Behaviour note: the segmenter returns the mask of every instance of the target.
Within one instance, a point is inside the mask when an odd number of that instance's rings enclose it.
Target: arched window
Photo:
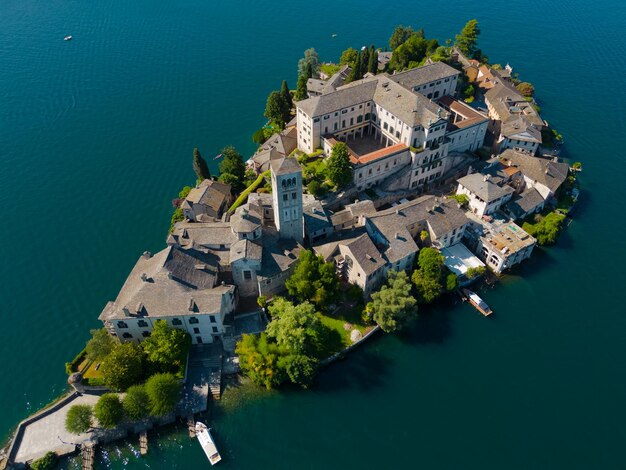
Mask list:
[[[296,179],[295,177],[290,181],[292,181],[292,185],[295,186],[296,184]]]
[[[283,180],[282,183],[282,187],[285,188],[286,188],[286,180]]]

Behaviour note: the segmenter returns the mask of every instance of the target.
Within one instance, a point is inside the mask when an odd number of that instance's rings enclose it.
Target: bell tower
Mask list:
[[[287,157],[271,161],[271,174],[273,205],[275,224],[281,238],[293,239],[302,244],[304,236],[303,215],[302,186],[302,169],[295,159]]]

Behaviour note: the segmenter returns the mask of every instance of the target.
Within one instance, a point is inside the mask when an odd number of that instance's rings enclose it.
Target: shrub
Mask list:
[[[323,193],[321,185],[318,181],[314,180],[313,180],[307,185],[307,189],[310,194],[316,197],[318,197]]]
[[[537,243],[542,246],[554,244],[556,241],[560,232],[562,224],[565,218],[565,216],[557,212],[551,212],[535,224],[525,222],[522,228],[537,239]]]
[[[30,463],[30,468],[33,470],[52,470],[56,468],[58,460],[57,454],[53,452],[47,452],[42,458],[37,459]]]
[[[477,277],[482,276],[486,273],[486,267],[484,266],[477,266],[479,267],[474,267],[470,268],[466,271],[465,275],[467,279],[473,279]]]
[[[124,411],[120,400],[117,394],[111,393],[106,393],[100,397],[94,408],[94,414],[100,426],[108,429],[116,427],[123,417]]]
[[[132,385],[139,383],[144,377],[144,354],[142,349],[138,346],[132,343],[123,343],[115,346],[111,352],[103,361],[100,370],[102,374],[104,382],[110,389],[117,391],[121,391],[125,390]]]
[[[72,361],[65,363],[65,368],[67,375],[71,375],[72,373],[76,371],[76,367],[85,359],[87,352],[85,348],[78,353]]]

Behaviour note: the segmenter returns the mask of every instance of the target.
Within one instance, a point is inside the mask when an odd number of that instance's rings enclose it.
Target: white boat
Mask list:
[[[71,35],[64,37],[65,42],[66,41],[68,41],[72,40],[72,36]]]
[[[472,305],[485,316],[487,316],[493,313],[489,306],[474,292],[468,289],[463,289],[463,293],[467,298]]]
[[[197,437],[209,461],[213,465],[221,461],[221,457],[210,433],[210,429],[202,422],[196,422],[195,428]]]

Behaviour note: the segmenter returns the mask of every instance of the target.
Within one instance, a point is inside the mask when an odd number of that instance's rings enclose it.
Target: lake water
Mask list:
[[[172,209],[170,201],[182,186],[194,180],[190,157],[196,145],[208,160],[229,143],[248,156],[255,149],[249,137],[263,122],[264,98],[286,78],[295,87],[297,61],[304,49],[315,46],[323,60],[335,60],[346,46],[384,45],[396,23],[415,24],[442,41],[455,35],[469,18],[479,18],[482,50],[495,62],[508,63],[537,88],[543,115],[566,137],[566,158],[584,163],[582,199],[575,220],[553,249],[537,251],[533,259],[483,296],[496,313],[487,320],[465,304],[444,305],[423,316],[411,330],[400,336],[380,336],[353,355],[323,372],[311,391],[290,390],[256,396],[217,412],[212,423],[223,458],[222,468],[508,468],[622,468],[626,430],[626,311],[623,301],[625,255],[623,193],[626,174],[625,143],[626,8],[616,0],[597,2],[578,0],[477,3],[471,0],[420,3],[346,0],[332,5],[306,2],[163,0],[106,1],[50,0],[4,0],[0,5],[0,306],[1,319],[0,434],[6,438],[18,421],[65,390],[64,364],[82,348],[105,302],[113,299],[140,253],[162,249]],[[108,450],[101,465],[113,468],[190,468],[208,465],[200,447],[181,431],[163,432],[163,439],[153,440],[148,458],[136,458],[126,442]]]

